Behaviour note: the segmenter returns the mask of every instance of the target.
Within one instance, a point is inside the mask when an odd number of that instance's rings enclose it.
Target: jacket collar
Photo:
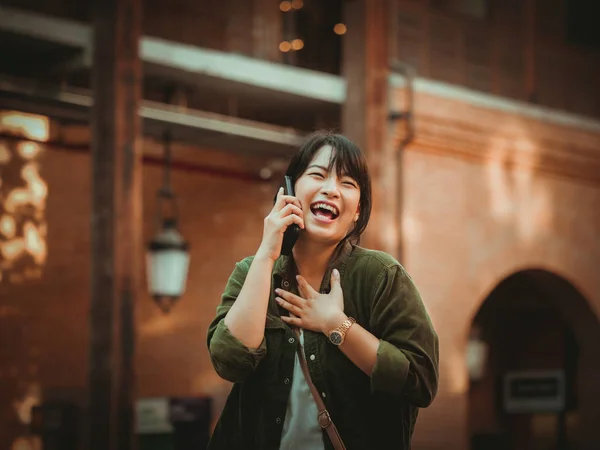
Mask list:
[[[336,267],[340,273],[340,278],[343,277],[346,265],[354,246],[346,239],[339,243],[334,251],[323,278],[323,282],[320,288],[321,292],[329,292],[330,288],[331,271]],[[295,277],[297,273],[297,269],[292,255],[288,256],[280,256],[276,262],[273,271],[273,276],[280,278],[284,282],[288,282],[290,286],[296,286]]]

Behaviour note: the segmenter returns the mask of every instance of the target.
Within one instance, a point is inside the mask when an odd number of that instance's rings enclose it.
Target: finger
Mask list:
[[[331,292],[339,290],[341,290],[341,286],[340,275],[338,270],[334,268],[331,273],[330,283],[331,287]]]
[[[301,308],[304,306],[305,302],[304,298],[299,297],[292,293],[288,291],[287,291],[277,288],[276,290],[275,288],[275,293],[280,297],[286,301],[292,304]]]
[[[302,205],[298,198],[294,196],[285,195],[284,198],[286,202],[286,203],[295,205],[301,209],[302,209]]]
[[[275,299],[278,304],[285,309],[293,314],[297,316],[301,316],[302,310],[298,307],[291,303],[285,300],[280,297],[276,297]]]
[[[301,319],[296,317],[280,316],[283,321],[288,324],[297,327],[302,327],[302,321]]]
[[[297,206],[297,205],[289,203],[281,210],[281,214],[283,218],[284,217],[291,214],[295,214],[301,217],[303,217],[303,213],[302,209]]]
[[[301,229],[304,229],[304,222],[302,218],[297,215],[293,214],[290,214],[282,219],[282,224],[286,227],[287,227],[294,223],[298,225]]]
[[[293,204],[300,208],[302,208],[302,206],[300,202],[296,197],[283,194],[278,194],[274,207],[276,210],[280,210],[284,208],[287,204]]]
[[[297,279],[299,289],[304,297],[307,298],[314,298],[317,294],[318,296],[318,292],[314,290],[310,284],[300,275],[297,275],[296,279]]]

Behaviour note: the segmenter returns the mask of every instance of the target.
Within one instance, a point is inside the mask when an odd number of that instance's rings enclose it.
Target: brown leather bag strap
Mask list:
[[[299,344],[297,348],[301,368],[310,390],[314,398],[318,411],[318,422],[321,427],[326,430],[335,450],[347,450],[336,427],[332,420],[320,395],[313,383],[309,372],[307,362],[304,353],[302,345],[300,345],[300,333],[298,329],[293,329],[298,338]]]

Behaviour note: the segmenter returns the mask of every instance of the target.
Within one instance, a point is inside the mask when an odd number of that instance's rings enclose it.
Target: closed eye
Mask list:
[[[324,178],[323,174],[322,174],[318,172],[313,172],[308,175],[310,175],[319,176],[317,177]]]

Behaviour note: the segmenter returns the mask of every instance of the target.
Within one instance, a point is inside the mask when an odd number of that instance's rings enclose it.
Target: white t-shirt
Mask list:
[[[324,445],[321,427],[318,422],[318,409],[302,370],[297,352],[296,354],[291,389],[281,439],[280,450],[324,450]],[[304,345],[303,333],[300,329],[300,343]]]

